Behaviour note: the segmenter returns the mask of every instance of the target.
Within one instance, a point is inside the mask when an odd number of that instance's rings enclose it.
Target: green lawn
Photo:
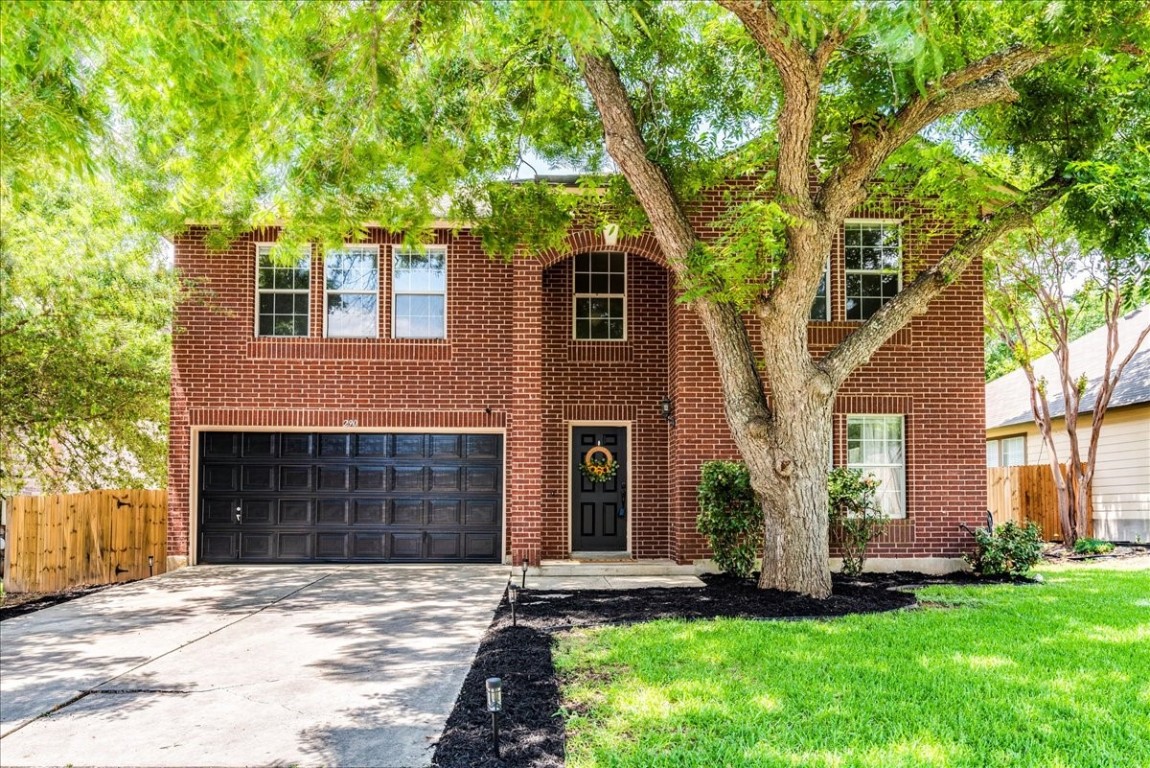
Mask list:
[[[780,766],[969,767],[1014,766],[1061,768],[1150,766],[1150,571],[1049,571],[1042,585],[929,588],[919,595],[933,607],[824,621],[666,621],[566,635],[555,653],[568,715],[568,766]]]

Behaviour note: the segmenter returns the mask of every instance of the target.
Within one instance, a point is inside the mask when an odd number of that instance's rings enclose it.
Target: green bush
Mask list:
[[[702,476],[698,491],[699,513],[697,519],[697,530],[706,537],[713,552],[716,565],[724,572],[741,577],[748,577],[752,572],[763,547],[764,525],[762,512],[751,487],[747,468],[739,462],[723,461],[711,461],[702,465]]]
[[[1074,545],[1074,552],[1078,554],[1105,554],[1113,551],[1115,548],[1114,544],[1103,540],[1091,538],[1079,538]]]
[[[1006,575],[1014,577],[1024,576],[1041,558],[1042,544],[1040,527],[1033,522],[1028,522],[1024,528],[1010,522],[1006,522],[994,528],[993,532],[980,528],[972,531],[976,544],[976,552],[965,556],[975,572],[983,576]]]
[[[889,519],[875,503],[875,492],[880,482],[871,475],[864,477],[860,470],[837,467],[831,470],[828,476],[828,496],[831,539],[842,549],[843,573],[853,577],[862,572],[870,542],[882,534]]]

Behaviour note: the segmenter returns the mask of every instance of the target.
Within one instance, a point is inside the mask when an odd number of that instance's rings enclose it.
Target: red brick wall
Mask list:
[[[322,339],[322,263],[312,261],[311,339],[254,339],[255,243],[274,239],[275,232],[252,233],[221,253],[211,253],[202,242],[203,230],[194,230],[176,241],[176,266],[196,287],[178,310],[173,370],[169,554],[187,554],[190,429],[198,425],[339,428],[347,419],[374,428],[506,428],[508,553],[515,558],[563,557],[569,550],[568,445],[570,421],[630,421],[631,456],[635,462],[630,520],[634,555],[690,561],[710,554],[694,527],[696,485],[703,460],[737,457],[725,420],[715,367],[707,339],[691,309],[678,302],[661,255],[649,236],[619,244],[628,256],[628,341],[621,344],[573,342],[570,338],[571,289],[569,253],[516,261],[514,265],[486,257],[471,234],[438,233],[437,242],[448,244],[448,340],[390,341],[390,251],[381,252],[380,340]],[[967,542],[956,524],[980,521],[985,501],[980,267],[976,264],[922,317],[903,330],[843,387],[836,409],[834,447],[836,462],[844,462],[846,413],[899,413],[906,416],[908,520],[894,524],[876,554],[895,556],[957,556]],[[832,257],[831,322],[811,324],[812,352],[821,354],[856,325],[843,320],[841,242]],[[926,237],[933,223],[922,211],[906,212],[905,253],[909,272],[938,257],[950,243],[945,237]],[[668,392],[674,400],[677,426],[671,429],[659,414],[659,401]],[[702,228],[722,206],[716,197],[700,208],[695,223]],[[571,238],[574,251],[605,247],[584,232]],[[373,230],[369,241],[384,245],[397,239]]]

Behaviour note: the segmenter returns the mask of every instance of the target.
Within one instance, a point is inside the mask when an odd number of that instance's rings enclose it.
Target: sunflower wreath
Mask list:
[[[595,446],[588,450],[579,466],[582,475],[593,482],[604,482],[614,478],[618,471],[618,463],[614,458],[610,450],[601,446]]]

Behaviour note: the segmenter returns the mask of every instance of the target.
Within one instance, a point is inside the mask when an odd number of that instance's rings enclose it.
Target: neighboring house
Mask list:
[[[1150,345],[1143,345],[1128,365],[1111,399],[1100,434],[1092,492],[1094,536],[1115,541],[1150,541]],[[1049,464],[1049,454],[1032,414],[1029,384],[1023,370],[1017,370],[986,384],[987,466]],[[1105,361],[1107,330],[1104,326],[1070,343],[1071,374],[1075,378],[1084,373],[1090,381],[1081,402],[1078,436],[1084,459],[1089,443],[1092,412]],[[1064,410],[1057,364],[1051,353],[1035,361],[1034,372],[1049,381],[1048,396],[1059,458],[1064,464],[1069,444],[1065,431]],[[1144,307],[1119,320],[1119,359],[1128,354],[1150,315],[1150,307]]]
[[[680,302],[663,254],[651,236],[609,242],[589,230],[572,232],[569,251],[507,261],[487,257],[471,230],[442,227],[424,254],[410,252],[396,234],[369,228],[366,241],[326,252],[311,247],[294,266],[275,266],[266,257],[275,229],[240,236],[224,253],[208,250],[202,226],[175,238],[175,267],[200,290],[178,310],[173,359],[169,547],[173,562],[537,562],[586,555],[693,562],[710,556],[694,522],[701,463],[736,456],[709,342],[691,308]],[[842,388],[834,414],[832,460],[881,474],[884,503],[895,519],[873,553],[913,567],[955,567],[970,538],[957,525],[981,520],[984,513],[982,287],[977,263],[922,316],[900,331]],[[829,262],[829,286],[813,307],[809,335],[816,355],[841,339],[951,244],[927,211],[861,212],[846,226]],[[621,463],[615,479],[594,484],[579,474],[580,459],[601,444]],[[698,206],[696,223],[703,232],[723,208],[718,192]]]

